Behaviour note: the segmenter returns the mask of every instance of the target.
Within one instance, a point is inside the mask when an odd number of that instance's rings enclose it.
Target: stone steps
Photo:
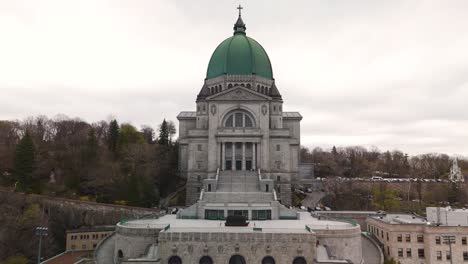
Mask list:
[[[259,190],[258,176],[257,176],[256,172],[242,171],[221,171],[218,177],[217,191],[224,192],[255,192]]]
[[[203,197],[203,201],[210,203],[210,202],[215,203],[247,203],[251,202],[260,203],[267,203],[273,201],[274,198],[272,193],[263,192],[265,193],[257,192],[221,192],[205,192]]]

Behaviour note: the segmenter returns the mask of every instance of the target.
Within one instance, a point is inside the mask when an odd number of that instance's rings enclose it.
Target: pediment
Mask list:
[[[238,86],[238,87],[231,88],[222,92],[208,97],[207,100],[216,101],[234,101],[238,100],[247,101],[261,101],[270,100],[271,98],[267,96],[247,88]]]

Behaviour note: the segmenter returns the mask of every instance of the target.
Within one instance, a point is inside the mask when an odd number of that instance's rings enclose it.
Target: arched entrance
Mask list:
[[[213,264],[213,260],[212,258],[208,256],[205,256],[201,258],[199,264]]]
[[[213,264],[213,261],[211,257],[207,256],[204,256],[200,259],[199,264]]]
[[[263,264],[275,264],[275,262],[274,258],[270,256],[267,256],[263,258],[262,263]]]
[[[306,260],[302,257],[296,257],[293,262],[293,264],[307,264]]]
[[[229,263],[230,264],[246,264],[246,262],[244,257],[240,255],[234,255],[230,258]]]
[[[176,256],[172,256],[170,259],[169,257],[168,264],[182,264],[182,261],[180,257]]]

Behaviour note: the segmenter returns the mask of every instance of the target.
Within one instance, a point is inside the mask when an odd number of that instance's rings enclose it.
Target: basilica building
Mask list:
[[[187,179],[187,205],[193,204],[199,197],[201,191],[214,191],[214,185],[203,186],[203,179],[220,179],[221,183],[217,189],[225,190],[226,181],[238,183],[233,190],[240,192],[257,191],[255,179],[272,179],[271,183],[266,185],[264,191],[269,192],[276,191],[280,201],[286,205],[291,205],[291,183],[298,175],[298,157],[300,145],[300,123],[302,116],[297,112],[284,112],[282,97],[275,83],[271,62],[264,48],[255,40],[246,35],[246,26],[240,16],[234,26],[234,34],[220,43],[211,56],[203,85],[196,99],[196,111],[181,112],[178,116],[179,124],[180,162],[180,171]]]
[[[283,112],[283,99],[275,83],[271,62],[264,48],[255,40],[247,36],[239,8],[239,15],[234,27],[233,35],[220,43],[214,51],[209,62],[206,76],[196,98],[196,111],[185,111],[178,114],[179,125],[180,159],[179,168],[181,175],[187,179],[186,206],[174,214],[169,214],[122,221],[116,225],[116,231],[99,244],[94,255],[95,264],[113,263],[210,264],[262,264],[363,263],[360,226],[353,222],[341,220],[320,219],[308,212],[291,208],[291,184],[299,180],[300,123],[303,117],[297,112]]]

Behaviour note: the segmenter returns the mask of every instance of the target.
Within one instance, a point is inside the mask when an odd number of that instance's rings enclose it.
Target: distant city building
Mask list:
[[[458,226],[468,226],[468,209],[453,209],[450,207],[427,207],[426,210],[427,217],[427,221],[433,224],[439,225]]]
[[[458,162],[456,158],[455,159],[454,157],[452,166],[450,170],[449,179],[453,181],[459,181],[464,182],[464,177],[460,168],[458,165]]]
[[[246,35],[246,28],[240,14],[234,26],[234,35],[223,41],[215,50],[209,62],[206,78],[196,101],[196,111],[181,112],[178,116],[179,124],[180,163],[179,168],[183,176],[187,178],[187,207],[178,211],[176,215],[166,215],[153,219],[136,219],[117,223],[116,232],[97,247],[95,262],[99,264],[122,263],[203,264],[223,263],[236,264],[264,264],[363,263],[363,256],[360,226],[353,222],[319,219],[306,212],[300,212],[287,206],[291,204],[291,184],[299,175],[300,122],[302,117],[298,112],[283,112],[283,101],[275,82],[269,57],[261,45]],[[304,173],[312,178],[310,166],[304,168]]]
[[[367,218],[367,231],[373,234],[382,246],[385,256],[389,258],[393,258],[401,264],[422,264],[445,263],[468,263],[468,246],[467,242],[468,234],[468,226],[467,221],[468,213],[463,210],[453,210],[449,208],[439,208],[428,207],[426,210],[428,219],[423,218],[412,214],[376,214]]]
[[[43,264],[72,264],[79,263],[83,264],[88,263],[93,263],[93,254],[94,250],[101,241],[113,233],[115,229],[115,226],[94,226],[92,227],[82,228],[70,230],[66,230],[66,251],[59,254],[40,263]]]
[[[103,239],[109,235],[115,230],[115,226],[95,226],[91,227],[69,230],[66,231],[66,251],[79,251],[94,250],[99,242]]]

